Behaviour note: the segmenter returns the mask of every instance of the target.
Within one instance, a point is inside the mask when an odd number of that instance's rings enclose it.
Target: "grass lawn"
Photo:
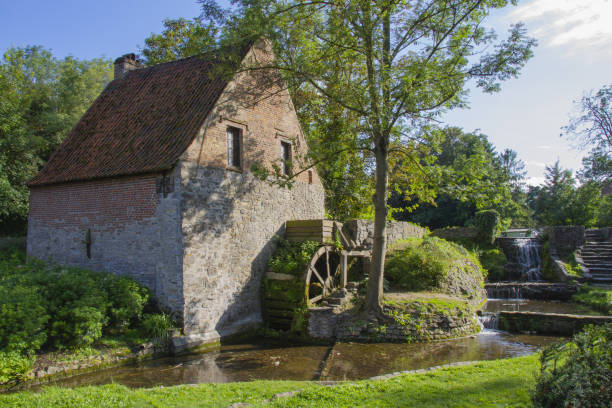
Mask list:
[[[529,391],[533,386],[539,364],[537,355],[511,359],[481,362],[469,366],[446,368],[418,374],[408,374],[386,380],[345,382],[335,386],[324,386],[309,382],[269,381],[259,381],[247,383],[213,384],[132,390],[119,385],[109,385],[71,389],[49,388],[40,393],[24,392],[0,396],[0,407],[188,407],[227,407],[238,402],[248,403],[256,407],[270,406],[275,407],[519,407],[531,407]],[[279,392],[303,390],[294,396],[277,398],[267,401]]]

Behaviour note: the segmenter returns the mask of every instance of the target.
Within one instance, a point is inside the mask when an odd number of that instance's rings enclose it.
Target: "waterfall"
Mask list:
[[[520,266],[521,275],[526,278],[526,281],[535,281],[542,280],[541,270],[540,245],[538,239],[515,239],[513,244],[517,249],[517,261]]]
[[[482,329],[497,330],[499,326],[499,313],[483,312],[479,312],[478,321]]]

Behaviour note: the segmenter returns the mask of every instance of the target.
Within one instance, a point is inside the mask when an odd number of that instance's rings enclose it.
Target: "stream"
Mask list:
[[[391,343],[366,344],[358,343],[337,343],[332,346],[292,346],[276,342],[265,341],[243,344],[222,346],[219,350],[201,354],[156,359],[79,375],[45,384],[65,387],[119,383],[133,388],[202,383],[217,383],[258,380],[317,380],[328,381],[364,379],[397,371],[412,370],[464,361],[489,360],[527,355],[536,352],[539,348],[556,340],[552,337],[531,335],[515,335],[484,329],[480,334],[464,338],[434,342],[405,344]],[[36,389],[42,386],[35,386],[30,389]]]

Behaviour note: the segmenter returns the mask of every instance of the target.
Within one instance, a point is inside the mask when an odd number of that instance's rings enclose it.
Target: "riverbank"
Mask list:
[[[347,407],[351,406],[406,407],[531,406],[529,394],[534,385],[534,376],[539,366],[537,354],[526,357],[480,362],[464,366],[444,368],[425,372],[404,374],[388,379],[319,384],[314,382],[262,381],[239,383],[186,385],[133,390],[121,385],[94,386],[70,389],[51,387],[39,393],[23,392],[7,395],[0,395],[0,406],[23,407],[130,407],[226,407],[234,406],[271,407]]]

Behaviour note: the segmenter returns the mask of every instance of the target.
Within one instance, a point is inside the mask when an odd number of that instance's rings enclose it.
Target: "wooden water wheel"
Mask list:
[[[343,286],[344,281],[342,278],[342,262],[345,257],[331,245],[324,245],[319,248],[313,256],[304,274],[305,292],[305,300],[310,304],[314,304],[320,301],[329,295],[336,289]]]
[[[286,240],[297,242],[304,241],[315,241],[321,243],[304,269],[290,274],[278,273],[269,271],[264,275],[262,293],[262,310],[264,319],[268,327],[279,330],[290,330],[298,331],[304,328],[304,313],[310,306],[315,306],[330,296],[336,289],[346,287],[349,266],[348,258],[362,257],[370,258],[370,251],[354,250],[355,244],[342,233],[342,225],[333,220],[296,220],[287,222]],[[333,237],[339,238],[341,244],[345,249],[340,249],[335,245],[330,245],[334,241]]]

